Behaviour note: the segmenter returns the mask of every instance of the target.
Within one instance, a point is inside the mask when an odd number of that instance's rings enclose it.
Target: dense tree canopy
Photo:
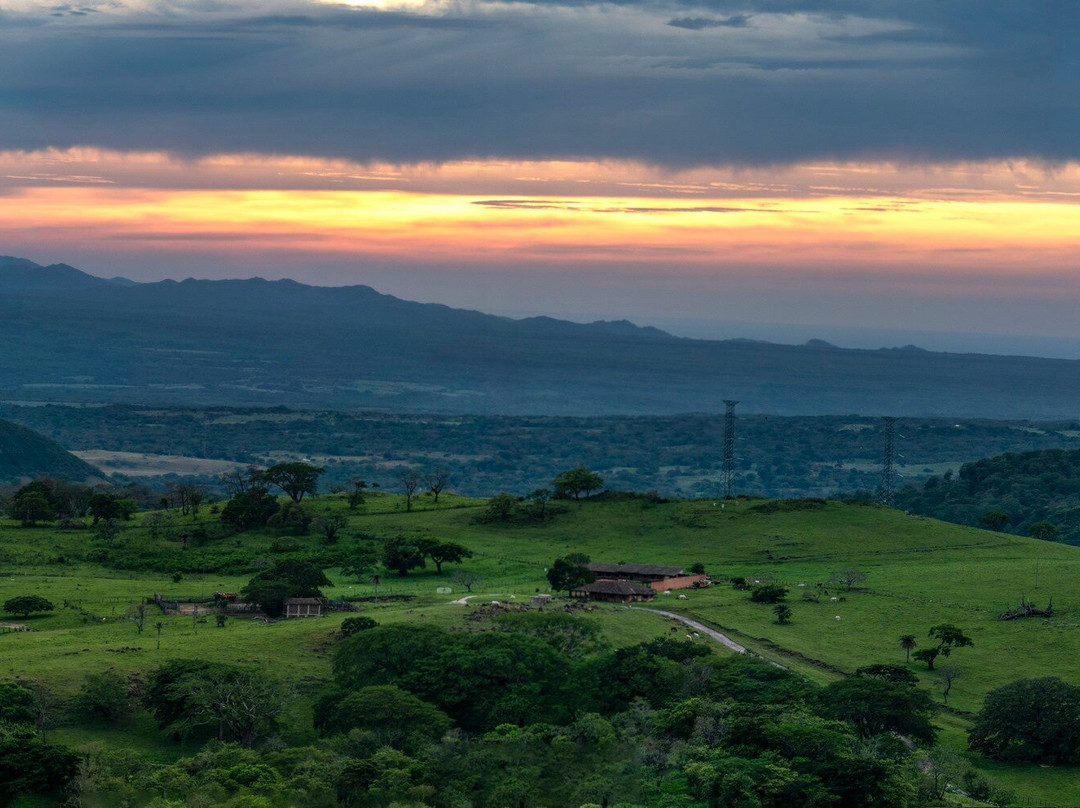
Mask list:
[[[319,478],[326,469],[311,464],[297,461],[277,464],[271,466],[262,472],[262,478],[267,482],[278,487],[294,502],[300,503],[306,494],[316,495]]]
[[[969,733],[969,747],[988,756],[1012,762],[1080,763],[1080,688],[1053,677],[1020,680],[995,689],[988,693]]]
[[[4,611],[10,613],[26,617],[35,612],[42,612],[51,611],[55,608],[53,604],[45,598],[37,595],[26,595],[11,598],[5,601],[3,605]]]
[[[280,506],[276,497],[270,495],[265,487],[255,486],[239,492],[228,501],[222,510],[221,521],[239,532],[266,525],[269,519],[277,513]]]
[[[557,558],[547,571],[546,576],[551,588],[556,591],[568,591],[584,584],[590,583],[595,580],[595,574],[591,572],[586,565],[587,561],[582,562],[565,558]]]
[[[258,603],[268,615],[276,615],[282,612],[284,599],[296,597],[322,597],[320,587],[332,585],[322,570],[314,562],[298,560],[276,561],[273,567],[257,574],[243,587],[240,594],[246,602]]]
[[[935,710],[927,694],[908,683],[869,675],[854,675],[829,684],[818,694],[816,709],[822,716],[851,722],[860,736],[866,738],[886,732],[895,732],[928,743],[933,743],[934,731],[930,720]]]
[[[583,496],[588,497],[592,491],[599,490],[603,485],[603,478],[585,466],[581,466],[558,473],[551,483],[555,498],[572,498],[576,500]]]

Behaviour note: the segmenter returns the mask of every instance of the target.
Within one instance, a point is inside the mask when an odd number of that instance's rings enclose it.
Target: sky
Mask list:
[[[793,326],[842,343],[872,333],[891,340],[926,332],[944,346],[985,334],[995,350],[1049,353],[1051,342],[1080,345],[1080,4],[1072,0],[519,0],[375,0],[343,4],[294,0],[90,0],[80,5],[0,0],[0,253],[145,281],[169,277],[288,277],[319,285],[365,284],[401,297],[503,313],[632,320],[702,336],[794,335]]]

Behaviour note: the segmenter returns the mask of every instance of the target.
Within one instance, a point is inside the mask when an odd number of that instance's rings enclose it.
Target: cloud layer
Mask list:
[[[660,2],[432,2],[383,8],[292,2],[206,2],[91,2],[74,6],[15,1],[0,7],[0,149],[91,146],[128,151],[160,150],[189,155],[228,153],[294,154],[401,163],[471,159],[627,159],[667,166],[787,163],[821,159],[885,159],[921,162],[1023,158],[1056,162],[1080,158],[1080,5],[1066,0],[1024,3],[1007,0],[695,0]]]

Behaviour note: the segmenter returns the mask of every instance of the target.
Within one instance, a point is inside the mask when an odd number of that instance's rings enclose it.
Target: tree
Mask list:
[[[1069,763],[1080,762],[1080,689],[1055,677],[1021,679],[989,691],[969,733],[969,748],[990,757],[1012,762]]]
[[[273,728],[277,717],[286,707],[287,701],[285,692],[281,685],[269,679],[261,672],[250,671],[230,665],[221,665],[213,677],[185,679],[183,685],[186,708],[184,714],[171,728],[182,735],[200,727],[214,727],[218,740],[234,741],[245,747],[251,747],[260,734]]]
[[[459,563],[468,558],[472,558],[474,554],[471,550],[457,543],[440,541],[428,538],[419,540],[419,548],[423,554],[430,558],[435,565],[437,575],[442,575],[442,563]]]
[[[408,752],[414,752],[423,745],[438,740],[451,728],[452,721],[444,712],[414,695],[394,685],[368,686],[352,693],[330,692],[315,705],[314,725],[324,734],[346,733],[357,728],[373,733],[376,741],[381,746],[393,746]]]
[[[579,659],[603,647],[604,643],[603,634],[595,623],[582,617],[558,612],[510,612],[497,616],[493,621],[496,627],[501,630],[535,637],[545,642],[560,653],[570,658]]]
[[[918,679],[909,669],[896,665],[876,663],[856,669],[855,674],[877,678],[885,681],[912,686],[918,685]]]
[[[909,634],[901,636],[899,640],[900,648],[906,651],[906,662],[910,664],[911,651],[916,648],[917,644],[915,635]]]
[[[262,473],[262,477],[265,481],[278,487],[296,503],[301,503],[306,493],[315,496],[320,475],[326,470],[322,467],[318,467],[308,463],[300,462],[279,463],[269,467]]]
[[[379,562],[378,554],[373,545],[364,545],[351,551],[347,559],[340,569],[342,573],[356,578],[360,581],[376,572]]]
[[[50,521],[56,518],[56,512],[48,496],[41,490],[34,488],[30,488],[31,483],[18,491],[12,499],[9,511],[12,518],[19,519],[23,527],[33,527],[40,521]]]
[[[379,624],[372,618],[364,616],[345,618],[338,629],[343,637],[348,637],[360,632],[369,630],[378,627]]]
[[[133,499],[120,497],[106,492],[99,492],[90,497],[88,504],[88,510],[95,524],[100,520],[115,519],[129,521],[137,509],[137,504]]]
[[[506,521],[512,519],[518,507],[518,499],[511,494],[506,492],[500,492],[489,499],[483,514],[478,520],[483,522]]]
[[[396,571],[400,577],[406,576],[410,570],[425,566],[425,554],[418,539],[414,539],[400,534],[386,541],[383,549],[382,562],[387,568]]]
[[[547,513],[547,505],[552,496],[552,491],[548,488],[544,487],[535,489],[526,495],[525,499],[530,503],[532,514],[536,519],[543,520]]]
[[[349,481],[351,489],[348,493],[347,499],[350,510],[354,510],[365,503],[365,496],[364,492],[368,485],[363,479],[355,478]]]
[[[110,721],[118,721],[129,715],[131,708],[126,680],[114,671],[110,670],[100,673],[90,674],[85,678],[77,698],[77,704],[82,711],[90,715]]]
[[[856,584],[865,582],[868,579],[866,573],[854,568],[846,568],[846,569],[832,573],[828,579],[829,586],[844,586],[847,591],[850,591]]]
[[[254,466],[249,466],[246,470],[238,468],[222,474],[220,478],[221,482],[229,496],[233,498],[254,488],[265,488],[262,470]]]
[[[791,607],[782,603],[774,607],[773,611],[776,615],[778,624],[785,625],[791,622],[792,611]]]
[[[31,688],[14,681],[0,681],[0,727],[4,721],[14,724],[35,724],[43,718],[43,710],[36,694]]]
[[[269,519],[278,512],[280,506],[276,498],[270,495],[265,487],[258,486],[247,489],[236,494],[227,502],[222,511],[221,518],[222,522],[237,531],[243,531],[266,525]]]
[[[986,529],[994,531],[1000,531],[1012,521],[1010,516],[1004,512],[995,510],[984,513],[979,519],[979,523]]]
[[[33,728],[20,725],[10,726],[0,725],[0,805],[16,805],[20,796],[39,795],[48,797],[55,801],[49,804],[60,804],[69,795],[80,772],[81,756],[62,746],[45,743]]]
[[[454,572],[451,579],[453,583],[466,587],[467,592],[472,592],[472,586],[477,584],[483,579],[479,573],[459,570]]]
[[[272,515],[267,521],[267,525],[299,536],[307,534],[314,518],[308,508],[299,502],[291,500],[284,503],[281,508]]]
[[[563,471],[554,478],[552,485],[555,497],[560,499],[571,498],[578,500],[583,495],[587,498],[592,491],[602,488],[604,479],[583,465],[576,468]]]
[[[449,471],[443,467],[439,467],[432,472],[426,475],[425,479],[430,491],[433,495],[435,504],[437,504],[441,492],[447,487],[450,477]]]
[[[546,576],[551,588],[556,591],[568,591],[582,585],[595,581],[595,574],[586,565],[587,561],[572,560],[568,558],[557,558],[547,571]]]
[[[107,546],[111,546],[123,529],[119,520],[114,518],[107,518],[100,521],[94,529],[95,538]]]
[[[33,612],[45,612],[52,611],[55,607],[51,602],[41,596],[33,595],[27,596],[20,596],[8,599],[3,605],[4,611],[13,614],[26,618]]]
[[[962,633],[960,629],[951,624],[939,624],[931,628],[928,634],[930,638],[937,640],[938,644],[931,648],[918,651],[913,654],[915,658],[926,663],[929,670],[934,670],[934,663],[938,657],[949,657],[953,649],[961,647],[969,647],[974,645],[973,641]]]
[[[946,706],[954,681],[962,676],[962,669],[955,665],[951,664],[947,664],[941,666],[938,670],[938,679],[943,686],[943,700]]]
[[[311,524],[317,532],[322,534],[327,544],[336,544],[340,531],[347,525],[348,521],[347,517],[343,513],[335,513],[322,514],[318,515],[312,520]]]
[[[1039,540],[1053,541],[1058,536],[1059,532],[1058,528],[1052,523],[1047,521],[1039,521],[1032,524],[1028,527],[1028,535]]]
[[[925,692],[909,684],[863,675],[854,675],[829,684],[817,694],[815,710],[823,717],[851,721],[860,737],[867,738],[886,732],[895,732],[929,743],[933,742],[935,732],[930,720],[934,710],[933,703]]]
[[[179,506],[182,515],[197,515],[199,507],[206,496],[206,491],[198,486],[181,483],[168,483],[167,488],[172,500]]]
[[[785,599],[788,593],[788,589],[776,584],[761,584],[753,588],[750,596],[750,600],[757,603],[774,604],[779,602]]]
[[[137,632],[140,636],[144,629],[147,609],[147,604],[144,602],[139,602],[129,606],[126,612],[126,616],[136,624]]]
[[[259,604],[267,614],[274,615],[281,613],[284,599],[295,597],[321,597],[322,593],[319,587],[332,585],[320,568],[311,561],[285,560],[276,562],[272,568],[256,574],[241,590],[241,595],[245,601]]]
[[[402,488],[406,498],[406,508],[407,512],[411,512],[413,499],[422,479],[415,469],[407,468],[399,473],[397,479]]]

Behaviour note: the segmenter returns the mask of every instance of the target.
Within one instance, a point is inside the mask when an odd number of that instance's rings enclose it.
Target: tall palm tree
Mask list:
[[[915,635],[908,634],[900,636],[900,646],[906,653],[906,662],[910,664],[910,657],[911,651],[915,648],[917,644]]]

